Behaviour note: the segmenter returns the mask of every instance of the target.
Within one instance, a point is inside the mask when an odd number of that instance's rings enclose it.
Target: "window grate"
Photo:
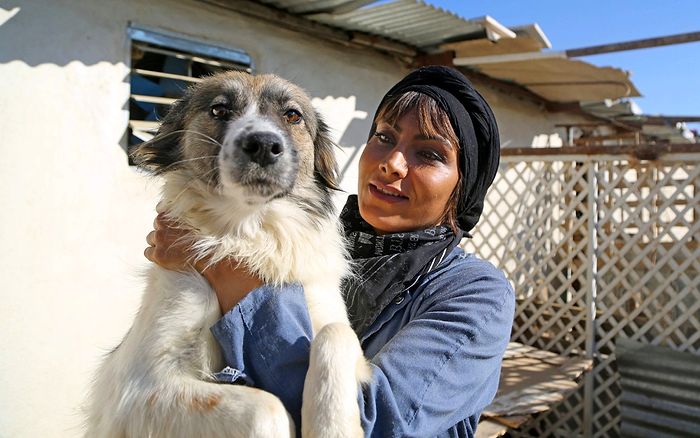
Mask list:
[[[128,149],[144,141],[150,140],[157,130],[160,120],[173,102],[180,98],[188,87],[200,81],[202,77],[228,70],[246,71],[252,74],[253,66],[251,57],[243,51],[185,38],[161,31],[154,31],[130,25],[128,32],[131,42],[131,63],[128,138]]]

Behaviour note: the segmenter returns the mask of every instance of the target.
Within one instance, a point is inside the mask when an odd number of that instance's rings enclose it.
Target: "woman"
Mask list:
[[[474,227],[482,211],[485,194],[497,171],[500,141],[494,117],[488,105],[462,74],[446,67],[424,67],[409,74],[386,94],[379,106],[359,166],[358,196],[351,196],[341,215],[357,275],[343,284],[351,321],[372,366],[374,380],[357,395],[366,436],[388,437],[473,436],[482,409],[491,402],[498,385],[501,359],[509,338],[514,308],[514,293],[501,272],[458,247],[459,240]],[[302,290],[297,284],[276,288],[265,284],[235,263],[222,263],[202,272],[217,293],[224,316],[212,329],[229,366],[219,377],[223,380],[242,381],[265,390],[272,388],[298,422],[304,377],[307,371],[311,328]],[[148,238],[147,258],[169,269],[186,269],[187,251],[175,243],[184,231],[173,228],[160,215],[155,230]]]

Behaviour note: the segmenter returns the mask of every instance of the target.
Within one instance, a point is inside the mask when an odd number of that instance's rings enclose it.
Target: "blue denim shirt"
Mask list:
[[[367,437],[473,437],[482,409],[492,401],[498,386],[502,356],[509,340],[514,310],[514,293],[504,275],[490,264],[456,247],[442,264],[387,308],[359,339],[373,370],[373,381],[358,394],[363,427]],[[253,291],[213,326],[212,331],[224,353],[227,369],[219,375],[222,380],[242,382],[271,392],[278,396],[292,416],[299,431],[303,384],[308,365],[311,325],[300,284],[291,284],[280,287],[264,286]]]

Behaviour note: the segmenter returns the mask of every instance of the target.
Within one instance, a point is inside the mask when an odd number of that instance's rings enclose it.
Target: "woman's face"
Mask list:
[[[438,225],[443,221],[447,203],[459,179],[458,156],[455,147],[442,138],[427,138],[420,133],[417,114],[415,110],[406,113],[393,126],[379,119],[375,133],[368,142],[359,161],[359,173],[358,192],[360,215],[380,234],[422,229]]]

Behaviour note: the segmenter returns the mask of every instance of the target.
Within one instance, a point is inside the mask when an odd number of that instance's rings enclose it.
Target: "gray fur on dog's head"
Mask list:
[[[185,173],[189,177],[199,179],[212,188],[233,186],[267,200],[291,193],[295,185],[313,184],[328,194],[331,189],[338,189],[337,166],[327,127],[312,106],[309,98],[301,88],[274,75],[253,76],[243,72],[227,72],[210,77],[188,89],[184,96],[173,104],[153,139],[135,147],[131,155],[138,165],[157,174],[173,172]],[[265,143],[269,137],[274,138],[273,159],[268,160],[255,158],[248,149],[250,135],[264,135]]]

